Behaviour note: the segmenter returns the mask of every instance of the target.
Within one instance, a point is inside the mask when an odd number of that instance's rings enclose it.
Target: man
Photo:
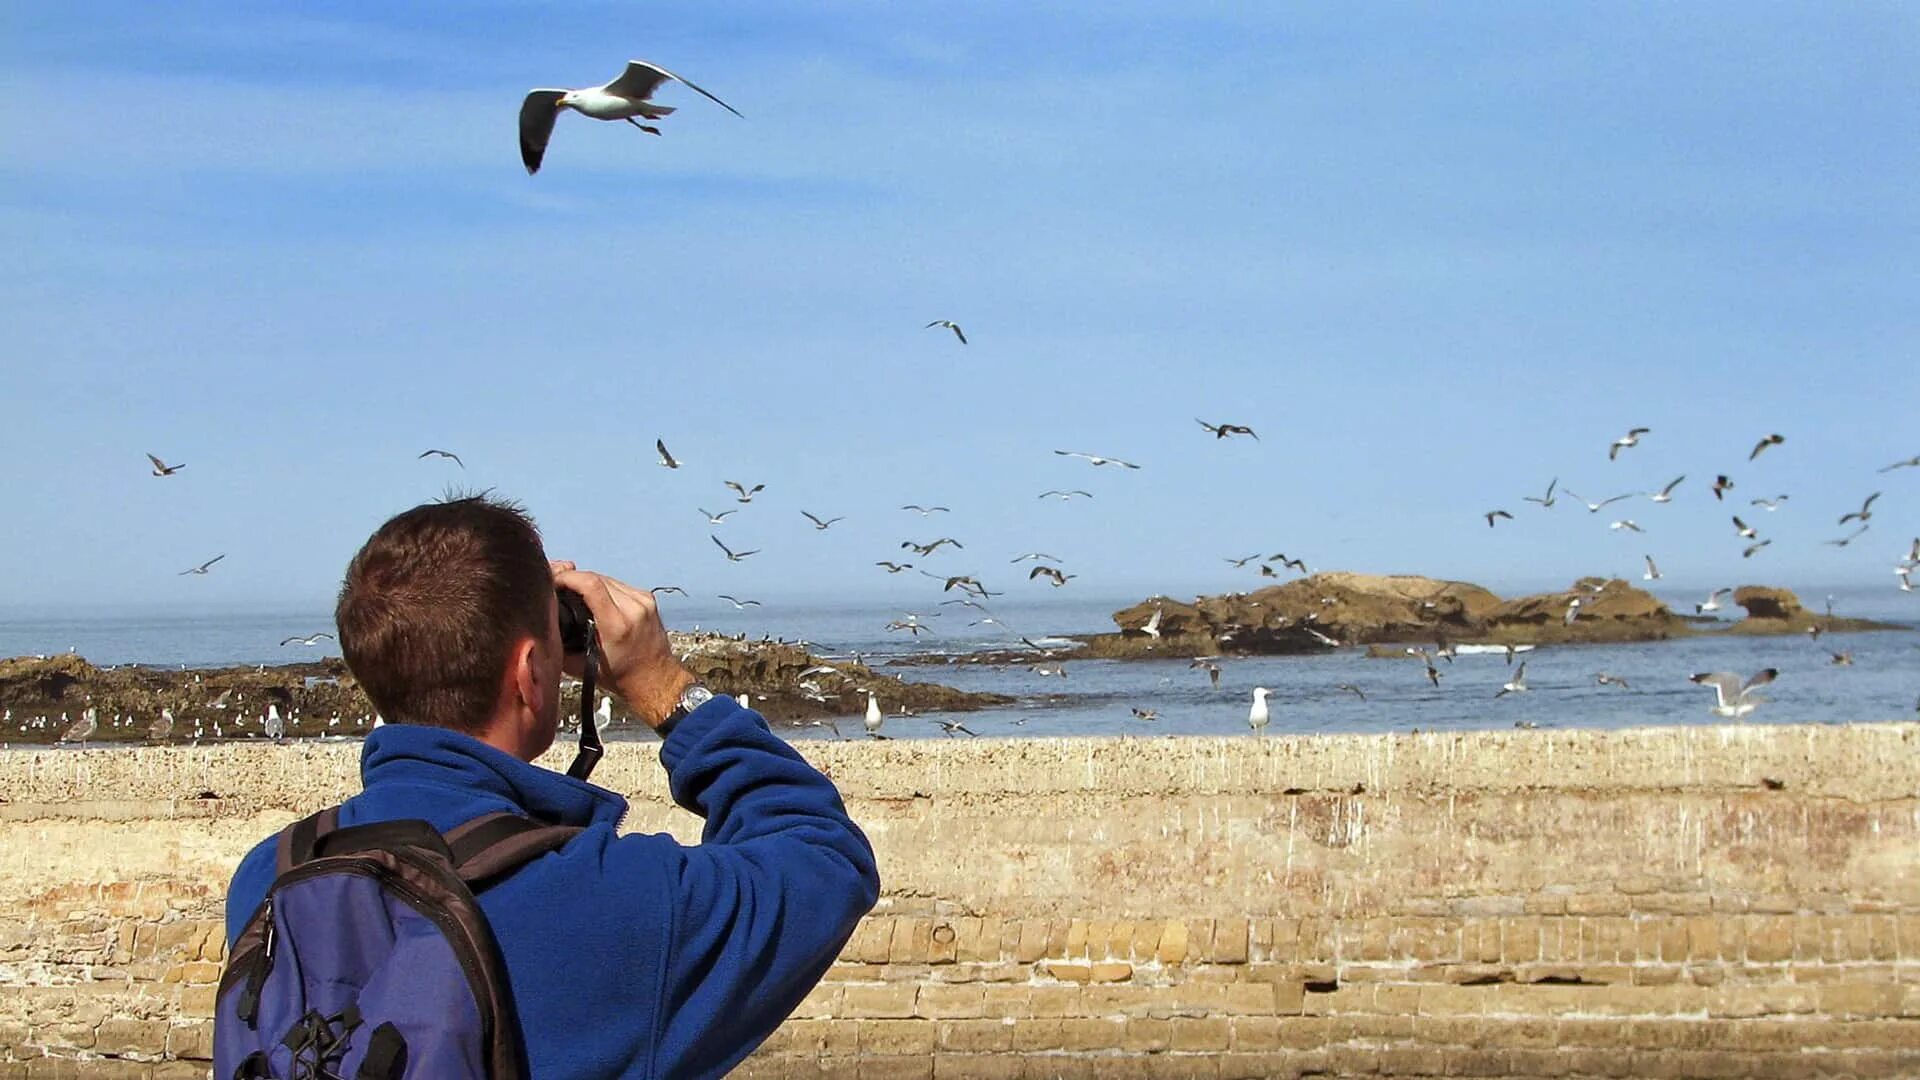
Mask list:
[[[704,1077],[724,1075],[779,1025],[827,969],[879,892],[874,854],[831,783],[729,696],[708,696],[672,653],[651,593],[546,557],[536,527],[517,507],[481,497],[416,507],[385,523],[352,559],[335,614],[344,659],[387,724],[368,735],[362,755],[363,792],[342,805],[341,826],[418,817],[443,832],[486,813],[509,811],[586,830],[478,895],[500,947],[532,1077]],[[530,764],[556,737],[563,658],[555,585],[576,590],[596,619],[606,683],[634,713],[665,736],[660,755],[675,801],[706,819],[702,844],[685,847],[666,835],[615,835],[627,802],[612,792]],[[248,853],[233,878],[226,913],[230,948],[275,877],[271,837]]]

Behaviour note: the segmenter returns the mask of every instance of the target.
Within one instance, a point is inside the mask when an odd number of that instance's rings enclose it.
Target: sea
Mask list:
[[[1161,736],[1250,734],[1247,719],[1254,686],[1271,690],[1268,734],[1567,727],[1603,728],[1727,722],[1712,714],[1713,690],[1687,681],[1690,673],[1724,671],[1747,675],[1770,666],[1781,672],[1747,723],[1842,723],[1920,719],[1920,592],[1904,593],[1891,586],[1797,589],[1810,610],[1820,610],[1831,595],[1836,614],[1895,623],[1899,631],[1769,637],[1706,634],[1682,640],[1630,644],[1553,646],[1525,653],[1527,692],[1495,697],[1513,671],[1502,654],[1463,655],[1441,665],[1441,685],[1430,685],[1417,659],[1376,659],[1355,647],[1318,655],[1223,659],[1219,687],[1186,660],[1067,661],[1065,677],[1037,674],[1027,666],[954,663],[888,667],[889,661],[929,654],[957,656],[1018,646],[1022,635],[1041,645],[1068,645],[1067,636],[1113,630],[1112,613],[1140,597],[1060,596],[1037,602],[993,602],[990,614],[958,606],[929,606],[916,612],[929,631],[917,637],[884,629],[904,611],[859,601],[775,602],[743,612],[668,595],[661,602],[670,627],[798,640],[827,658],[858,657],[902,679],[1008,695],[1015,704],[977,712],[888,717],[883,733],[894,738],[968,737],[937,722],[956,719],[980,736],[1035,737],[1118,734]],[[338,654],[331,641],[281,646],[282,638],[332,629],[327,610],[277,612],[0,613],[0,657],[76,652],[96,664],[204,667],[285,663]],[[1677,611],[1690,611],[1698,595],[1655,589]],[[796,739],[836,737],[823,725],[782,732]],[[1598,685],[1601,671],[1625,679],[1627,687]],[[848,736],[859,732],[858,721],[838,725]],[[1136,718],[1135,708],[1155,712],[1153,721]]]

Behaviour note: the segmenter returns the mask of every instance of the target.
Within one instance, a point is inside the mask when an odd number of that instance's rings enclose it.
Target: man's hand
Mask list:
[[[555,584],[577,591],[593,616],[601,646],[602,676],[614,693],[649,726],[657,728],[675,708],[681,693],[696,680],[673,654],[653,595],[608,576],[576,569],[572,562],[552,562]],[[571,657],[566,662],[567,673],[579,676],[582,663]]]

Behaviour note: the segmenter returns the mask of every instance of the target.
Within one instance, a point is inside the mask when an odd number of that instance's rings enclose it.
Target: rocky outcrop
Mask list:
[[[1747,585],[1735,589],[1733,600],[1746,611],[1746,617],[1725,629],[1726,633],[1760,636],[1813,632],[1856,632],[1905,629],[1898,625],[1834,615],[1829,604],[1826,614],[1819,616],[1807,610],[1791,590],[1767,586]]]
[[[173,670],[134,666],[98,667],[75,655],[0,660],[0,705],[11,717],[0,729],[0,743],[52,743],[89,708],[95,709],[100,725],[90,742],[143,742],[165,707],[176,716],[172,732],[160,741],[204,740],[261,736],[260,719],[272,705],[284,717],[288,736],[355,735],[368,730],[374,709],[341,659],[282,666]],[[773,722],[797,723],[862,712],[871,689],[889,714],[972,710],[1011,702],[1011,698],[907,681],[875,672],[862,663],[826,662],[795,644],[708,635],[672,635],[674,649],[696,676],[718,691],[750,696],[753,707]],[[580,686],[570,681],[562,693],[562,717],[578,717]],[[638,722],[617,704],[613,708],[615,727]]]

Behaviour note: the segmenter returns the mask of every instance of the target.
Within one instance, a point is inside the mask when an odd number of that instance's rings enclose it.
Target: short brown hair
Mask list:
[[[544,640],[552,610],[554,587],[537,526],[519,505],[482,494],[418,506],[386,521],[351,560],[336,605],[337,634],[347,665],[383,718],[389,721],[445,727],[476,734],[488,724],[500,690],[509,653],[525,635]]]

